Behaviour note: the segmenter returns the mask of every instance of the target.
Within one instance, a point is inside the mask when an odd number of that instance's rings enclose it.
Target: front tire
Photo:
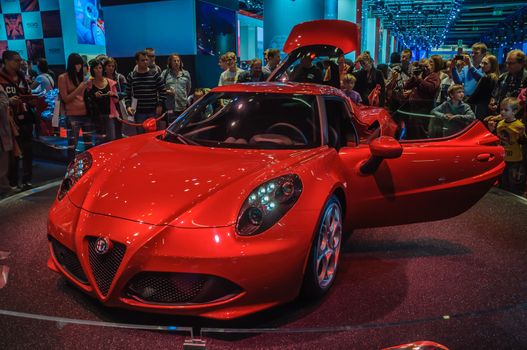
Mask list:
[[[342,220],[343,222],[342,207],[336,195],[332,195],[324,207],[313,241],[303,283],[301,295],[310,299],[321,297],[329,290],[334,282],[336,276],[342,240]]]

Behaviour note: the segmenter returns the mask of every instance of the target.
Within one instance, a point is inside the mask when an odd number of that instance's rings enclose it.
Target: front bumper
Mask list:
[[[303,274],[317,215],[302,215],[302,220],[294,220],[292,215],[287,215],[274,227],[259,235],[252,237],[241,237],[236,234],[234,226],[211,228],[178,228],[170,226],[156,226],[92,213],[74,206],[67,197],[55,203],[50,212],[48,223],[51,255],[48,262],[50,268],[62,274],[82,290],[108,306],[129,308],[137,310],[225,319],[240,317],[294,299],[298,294],[303,278]],[[130,283],[146,273],[161,274],[174,273],[178,278],[208,276],[214,281],[208,284],[227,289],[224,296],[215,291],[218,298],[210,300],[202,296],[188,299],[181,299],[176,303],[164,303],[159,299],[146,301],[130,292]],[[113,275],[101,282],[101,268],[94,265],[93,251],[89,247],[97,237],[106,237],[116,244],[125,247],[118,264],[102,269],[103,273],[114,268]],[[72,252],[82,270],[73,269],[57,255],[57,244]],[[190,288],[197,288],[195,282]]]

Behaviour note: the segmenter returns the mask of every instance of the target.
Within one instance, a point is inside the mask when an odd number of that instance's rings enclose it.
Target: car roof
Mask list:
[[[289,94],[321,95],[330,95],[342,97],[346,98],[346,95],[340,90],[331,86],[308,83],[282,82],[258,82],[256,83],[243,83],[217,87],[212,89],[212,92],[247,92],[266,93]]]

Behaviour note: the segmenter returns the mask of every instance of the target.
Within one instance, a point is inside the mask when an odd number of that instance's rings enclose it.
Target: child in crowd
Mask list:
[[[475,115],[468,104],[463,102],[464,94],[464,89],[462,85],[458,84],[454,84],[448,88],[448,93],[449,99],[432,110],[431,114],[437,118],[431,118],[429,125],[429,137],[433,138],[442,137],[455,134],[465,128],[468,124],[470,122],[475,119]]]
[[[351,74],[345,74],[342,80],[342,90],[346,96],[350,98],[353,102],[358,104],[363,102],[360,95],[357,91],[353,90],[354,86],[355,86],[356,80],[355,76]]]
[[[505,159],[506,167],[501,177],[500,187],[519,195],[523,194],[526,179],[525,168],[523,162],[522,146],[519,141],[525,137],[525,126],[521,119],[516,119],[517,115],[520,110],[519,99],[510,97],[504,99],[500,105],[500,116],[488,118],[489,124],[497,122],[496,130],[497,135],[500,139],[500,143],[505,149]]]
[[[192,94],[187,98],[188,104],[189,107],[191,105],[198,100],[203,96],[206,94],[206,89],[200,88],[196,88]]]

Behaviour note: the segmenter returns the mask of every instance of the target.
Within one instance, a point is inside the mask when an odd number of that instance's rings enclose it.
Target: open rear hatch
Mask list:
[[[358,27],[355,23],[339,20],[315,20],[296,25],[292,30],[284,46],[283,51],[288,55],[271,74],[267,81],[289,81],[289,76],[294,66],[305,56],[311,56],[312,60],[316,58],[323,61],[329,58],[334,58],[353,51],[358,48]]]

